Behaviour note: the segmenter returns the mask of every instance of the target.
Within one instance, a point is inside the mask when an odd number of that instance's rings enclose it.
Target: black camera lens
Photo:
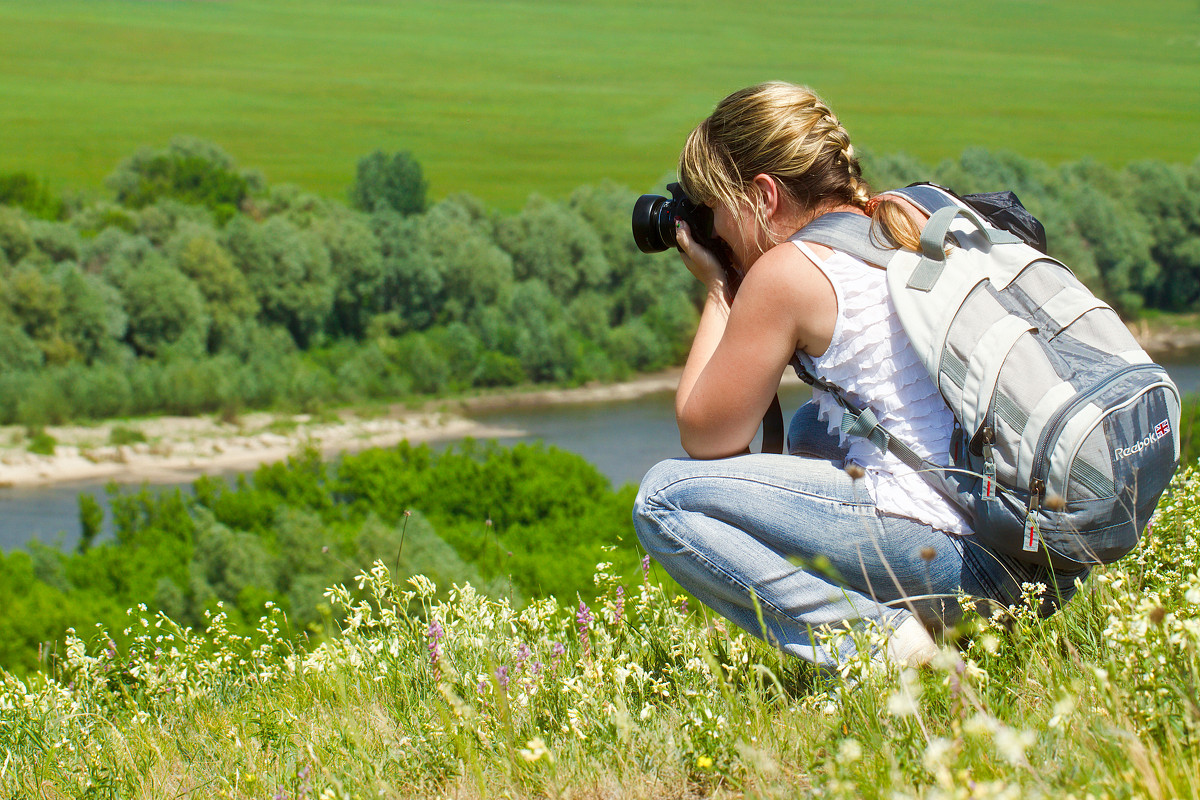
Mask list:
[[[635,202],[632,219],[632,227],[634,240],[640,250],[645,253],[654,253],[664,251],[675,245],[675,216],[673,207],[676,203],[658,195],[644,194]]]
[[[677,245],[675,229],[677,220],[688,222],[694,241],[712,249],[712,212],[708,207],[694,202],[687,197],[678,183],[672,183],[667,188],[672,192],[672,198],[649,194],[642,195],[635,203],[632,218],[632,225],[634,241],[642,252],[649,253],[661,252]]]

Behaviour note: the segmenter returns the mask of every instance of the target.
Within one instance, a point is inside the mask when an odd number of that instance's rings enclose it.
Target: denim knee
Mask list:
[[[682,477],[683,471],[680,466],[680,460],[666,460],[655,465],[643,476],[633,508],[633,523],[640,542],[646,551],[655,552],[661,550],[662,536],[661,527],[653,516],[652,511],[655,507],[662,508],[661,492]]]

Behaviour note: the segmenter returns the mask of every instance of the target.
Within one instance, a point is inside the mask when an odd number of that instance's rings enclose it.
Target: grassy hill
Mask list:
[[[565,608],[546,598],[519,610],[462,586],[440,595],[426,577],[395,585],[382,562],[359,577],[359,596],[339,586],[326,595],[346,620],[339,635],[306,651],[279,634],[288,621],[269,605],[256,632],[245,636],[231,632],[225,612],[210,615],[203,635],[139,608],[130,612],[131,646],[116,648],[103,630],[80,631],[67,649],[58,678],[0,676],[0,791],[7,797],[399,798],[404,797],[639,797],[1018,798],[1197,797],[1200,582],[1194,571],[1200,508],[1200,473],[1181,474],[1138,551],[1112,567],[1098,569],[1062,613],[1043,621],[1031,610],[1044,586],[1027,585],[1031,606],[1016,605],[960,626],[957,641],[919,673],[861,655],[832,675],[816,675],[660,588],[652,566],[626,587],[608,562],[597,565],[595,601]],[[856,630],[860,651],[879,644],[878,632]]]
[[[343,196],[359,157],[375,149],[411,149],[427,170],[435,198],[462,189],[503,208],[517,209],[533,191],[553,198],[606,177],[642,190],[670,171],[685,133],[728,91],[767,78],[813,84],[832,103],[860,144],[878,152],[907,151],[929,162],[956,156],[966,147],[1006,148],[1053,163],[1088,155],[1115,166],[1142,157],[1190,163],[1198,154],[1195,132],[1200,125],[1200,10],[1194,2],[1164,0],[1150,13],[1128,2],[892,2],[872,0],[851,4],[767,2],[746,6],[706,0],[682,5],[619,1],[592,3],[481,0],[182,2],[123,0],[0,1],[0,171],[31,170],[57,187],[97,188],[118,162],[141,145],[163,146],[173,134],[188,133],[217,142],[244,164],[260,165],[271,182],[290,181],[332,196]]]

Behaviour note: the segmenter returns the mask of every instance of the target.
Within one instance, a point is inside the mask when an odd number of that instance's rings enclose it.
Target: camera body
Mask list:
[[[694,241],[709,250],[719,250],[718,242],[713,235],[713,211],[705,205],[696,203],[686,196],[679,183],[672,183],[667,186],[672,195],[671,199],[651,194],[644,194],[635,202],[632,218],[633,239],[643,253],[661,252],[673,247],[678,247],[676,239],[676,222],[680,220],[687,222]]]

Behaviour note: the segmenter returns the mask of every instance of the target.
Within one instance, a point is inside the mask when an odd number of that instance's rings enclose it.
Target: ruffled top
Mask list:
[[[903,329],[886,286],[886,273],[838,250],[822,262],[804,243],[795,243],[823,272],[834,288],[838,309],[832,341],[823,355],[816,359],[798,351],[797,356],[813,374],[839,386],[856,406],[870,408],[888,432],[899,438],[921,457],[943,466],[947,464],[954,418]],[[867,439],[841,433],[842,408],[830,393],[814,390],[820,418],[848,451],[848,460],[864,467],[866,485],[879,511],[920,520],[936,529],[957,534],[971,534],[970,527],[954,505],[934,490],[922,477],[890,453],[881,451]]]

